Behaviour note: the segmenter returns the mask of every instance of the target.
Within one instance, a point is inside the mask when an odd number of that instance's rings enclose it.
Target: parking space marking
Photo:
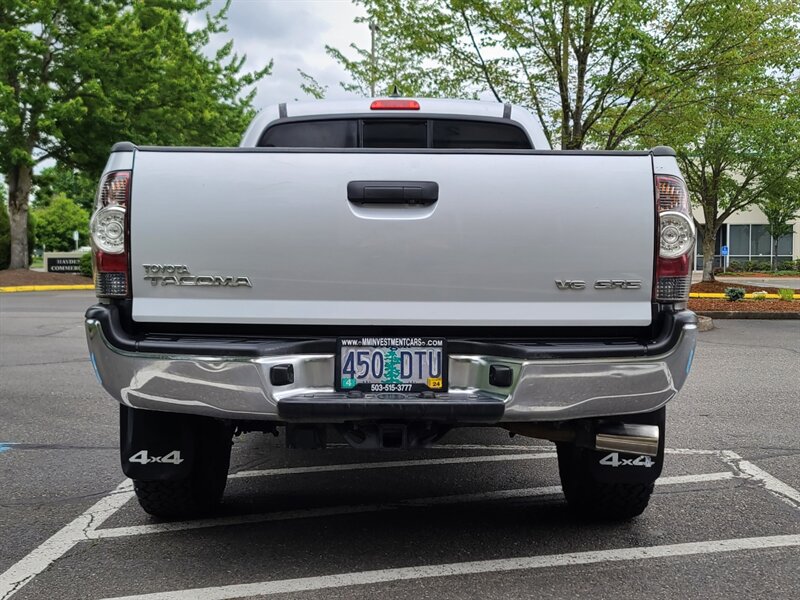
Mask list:
[[[86,536],[91,539],[105,539],[197,529],[258,523],[368,513],[395,510],[407,507],[420,507],[525,498],[562,495],[561,485],[440,496],[424,498],[408,499],[378,504],[350,505],[281,511],[266,513],[236,515],[224,517],[150,524],[135,526],[91,530]],[[657,486],[728,480],[735,478],[735,474],[729,471],[714,473],[663,477],[657,480]]]
[[[555,444],[541,445],[523,445],[515,444],[499,445],[477,444],[435,444],[424,448],[426,450],[464,450],[501,451],[512,450],[520,452],[541,451],[553,451],[555,448]],[[349,444],[343,443],[328,444],[328,448],[339,448],[348,449],[352,448]]]
[[[735,452],[727,450],[718,451],[720,458],[727,464],[741,477],[754,480],[762,485],[770,493],[787,504],[795,508],[800,509],[800,491],[788,485],[749,461],[745,460]]]
[[[359,470],[381,469],[390,468],[445,465],[520,460],[531,460],[557,457],[555,452],[541,452],[539,453],[511,454],[444,458],[436,459],[428,459],[358,463],[351,463],[279,468],[242,471],[229,475],[229,479],[264,476],[272,476],[290,474],[297,474]]]
[[[85,540],[88,532],[98,527],[116,512],[133,497],[131,480],[126,480],[84,512],[48,539],[22,559],[0,575],[0,600],[7,600],[27,583],[46,569],[65,554],[79,542]]]
[[[407,580],[527,570],[543,568],[688,556],[800,546],[800,535],[778,535],[772,536],[717,540],[676,544],[534,556],[387,569],[283,580],[203,588],[110,598],[105,600],[227,600],[236,598],[318,590]]]
[[[124,506],[134,496],[131,480],[127,480],[0,575],[0,600],[8,600],[26,584],[82,541],[144,534],[266,521],[306,518],[313,516],[328,516],[394,509],[404,506],[421,506],[508,498],[542,496],[561,493],[560,486],[497,491],[407,500],[379,505],[345,506],[240,516],[187,522],[178,522],[106,529],[98,529],[105,521]],[[520,453],[520,449],[544,448],[551,451],[553,446],[495,446],[463,445],[460,449],[478,449],[489,450],[512,449],[519,453],[400,461],[337,464],[244,471],[230,475],[229,479],[308,473],[391,468],[554,458],[555,452]],[[726,450],[666,449],[667,454],[690,455],[716,455],[732,470],[727,472],[663,477],[656,481],[658,485],[712,481],[736,478],[753,481],[784,502],[795,508],[800,508],[800,492],[733,452]],[[166,595],[162,598],[194,598],[194,589],[189,596]],[[630,548],[618,552],[637,552],[642,549]],[[155,595],[141,598],[159,598],[163,596]],[[224,595],[219,598],[237,597]]]

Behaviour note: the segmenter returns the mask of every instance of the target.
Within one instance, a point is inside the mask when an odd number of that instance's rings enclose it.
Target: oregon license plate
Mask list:
[[[440,338],[394,337],[356,337],[352,338],[340,338],[337,345],[335,386],[338,391],[387,392],[441,392],[447,390],[447,360],[445,340]]]

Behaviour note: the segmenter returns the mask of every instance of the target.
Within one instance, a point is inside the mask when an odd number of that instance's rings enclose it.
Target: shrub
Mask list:
[[[88,239],[89,214],[72,200],[62,195],[53,198],[48,206],[32,212],[36,219],[36,236],[38,245],[46,245],[47,251],[68,251],[73,250],[75,243],[72,236],[75,230],[79,231],[80,241],[85,243]]]
[[[793,289],[781,288],[778,293],[781,300],[786,301],[793,301],[793,297],[795,292]]]
[[[745,295],[745,289],[741,288],[726,288],[724,293],[727,300],[733,302],[738,301],[743,299]]]
[[[756,268],[755,270],[759,272],[768,272],[772,270],[772,266],[770,262],[766,261],[757,261],[756,264]]]
[[[80,261],[80,274],[87,277],[93,277],[92,255],[89,251],[81,256]]]
[[[744,268],[743,270],[747,272],[752,272],[756,270],[756,262],[751,260],[749,260],[744,264]]]
[[[731,260],[733,261],[730,261],[728,267],[728,271],[733,272],[740,272],[744,271],[744,265],[740,262],[735,260]]]
[[[786,271],[790,271],[795,270],[795,265],[794,261],[790,260],[785,260],[780,264],[779,269],[779,270]]]
[[[797,259],[795,262],[795,270],[800,271],[800,259]]]
[[[766,300],[768,292],[761,290],[763,291],[757,291],[752,293],[752,298],[755,300]]]

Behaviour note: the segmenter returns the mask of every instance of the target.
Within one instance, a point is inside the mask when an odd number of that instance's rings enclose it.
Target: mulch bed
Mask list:
[[[718,281],[713,282],[702,282],[696,283],[691,286],[691,293],[724,293],[726,288],[743,288],[748,293],[759,291],[765,291],[769,293],[777,294],[779,289],[774,287],[764,287],[748,285],[743,285],[736,283],[729,283]]]
[[[714,311],[733,312],[781,312],[800,313],[800,301],[766,300],[743,300],[732,302],[725,299],[717,299],[689,298],[688,309],[697,312],[710,312]]]
[[[13,269],[11,270],[0,270],[0,287],[26,286],[37,285],[91,285],[93,279],[74,274],[52,273],[34,271],[26,269]]]

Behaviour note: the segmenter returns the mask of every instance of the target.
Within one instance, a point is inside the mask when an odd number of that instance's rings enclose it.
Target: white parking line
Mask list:
[[[469,444],[436,444],[426,447],[422,450],[480,450],[503,451],[516,451],[520,452],[541,451],[552,451],[556,448],[554,444],[530,445],[509,444],[505,445]],[[353,448],[349,444],[343,443],[335,443],[326,445],[330,448],[345,449]]]
[[[433,459],[355,463],[278,468],[242,471],[229,475],[229,479],[264,476],[268,476],[358,470],[382,469],[391,468],[475,463],[543,459],[557,457],[555,452],[541,452],[540,453],[512,454],[460,457]]]
[[[120,537],[122,530],[134,530],[138,528],[117,528],[97,531],[97,528],[133,497],[131,482],[126,480],[115,489],[0,575],[0,600],[7,600],[25,585],[81,541],[110,537]],[[791,506],[800,509],[800,492],[731,451],[684,449],[666,449],[667,454],[692,455],[716,455],[733,469],[734,473],[692,475],[660,478],[658,484],[701,482],[738,477],[751,480],[761,485],[769,492]],[[553,452],[527,453],[384,462],[380,463],[358,463],[245,471],[231,475],[232,480],[237,478],[320,472],[486,462],[551,458],[557,455]],[[429,504],[498,499],[502,497],[520,497],[558,493],[558,487],[547,488],[530,488],[526,491],[511,490],[407,501],[403,504],[377,505],[379,510],[422,502]],[[451,445],[452,449],[501,450],[540,449],[552,450],[552,446],[507,446]],[[322,509],[309,509],[320,511],[317,516],[325,516],[320,512],[327,510],[329,515],[365,512],[364,507],[353,506]],[[279,512],[265,515],[230,517],[242,523],[275,520]],[[283,519],[309,517],[309,511],[286,511]],[[207,527],[227,524],[222,519],[217,519]],[[192,529],[197,527],[180,527],[181,523],[171,523],[176,529]],[[291,518],[291,512],[298,515]],[[136,532],[123,535],[137,535]]]
[[[771,536],[718,540],[666,545],[534,556],[387,569],[283,580],[205,588],[110,598],[105,600],[226,600],[245,597],[328,589],[350,586],[439,577],[458,576],[601,563],[664,558],[800,546],[800,535],[778,535]]]
[[[0,600],[7,600],[32,579],[46,569],[54,562],[60,558],[80,541],[85,540],[88,533],[99,526],[121,508],[133,495],[131,482],[127,479],[114,490],[49,538],[29,554],[0,575]]]
[[[268,513],[237,515],[225,517],[151,524],[94,530],[88,533],[87,537],[94,539],[116,538],[205,528],[322,517],[367,513],[394,510],[406,507],[419,507],[524,498],[559,495],[563,492],[561,486],[546,486],[542,487],[515,489],[401,500],[389,503],[312,508]],[[732,479],[736,476],[729,471],[715,473],[662,477],[655,482],[660,486],[702,482],[719,481]]]
[[[738,476],[754,480],[762,485],[770,493],[779,499],[792,507],[800,509],[800,491],[792,487],[750,462],[744,459],[739,455],[732,451],[724,450],[719,452],[719,455],[723,461],[731,467]]]

